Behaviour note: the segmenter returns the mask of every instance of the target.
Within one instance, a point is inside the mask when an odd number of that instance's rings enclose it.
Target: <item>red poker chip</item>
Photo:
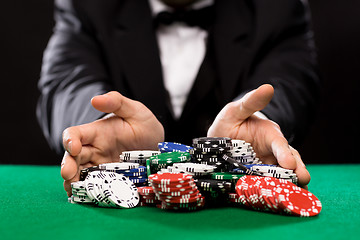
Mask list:
[[[141,187],[137,187],[138,191],[139,194],[143,195],[150,194],[154,194],[154,191],[152,187],[150,186],[143,186]]]
[[[239,196],[239,198],[241,202],[245,207],[249,208],[252,206],[248,203],[247,198],[245,195],[245,189],[249,188],[248,187],[248,182],[247,184],[248,176],[249,175],[244,175],[246,176],[241,177],[238,181],[236,185],[236,192]]]
[[[172,173],[168,172],[170,173],[165,173],[153,174],[149,176],[148,177],[148,178],[151,183],[164,184],[183,183],[193,180],[193,178],[191,175],[183,173]]]
[[[322,207],[321,203],[317,197],[310,192],[293,184],[290,181],[288,185],[279,187],[277,192],[274,193],[279,202],[279,206],[283,209],[284,212],[292,215],[305,217],[314,216],[318,215],[321,211]]]
[[[196,191],[191,194],[186,194],[179,196],[175,196],[163,195],[159,195],[159,199],[165,201],[170,199],[173,200],[178,199],[182,199],[193,198],[199,195],[200,192],[198,191]]]
[[[250,202],[254,210],[265,210],[264,207],[264,205],[260,202],[259,197],[258,191],[261,187],[262,183],[262,178],[258,177],[254,177],[250,179],[255,182],[248,188],[248,193]]]
[[[263,208],[265,211],[269,211],[274,212],[274,213],[278,211],[278,209],[277,205],[274,205],[275,203],[273,191],[270,187],[269,189],[268,181],[272,180],[271,179],[270,177],[263,177],[261,181],[263,182],[258,190],[258,192],[259,200],[263,206]]]
[[[281,213],[282,211],[281,207],[280,209],[279,207],[277,199],[275,197],[275,193],[276,189],[281,183],[279,180],[279,179],[271,177],[264,177],[264,179],[265,183],[263,187],[266,190],[263,190],[262,195],[267,203],[270,205],[271,209],[272,212],[277,213]]]
[[[254,204],[258,201],[256,197],[256,195],[251,196],[252,190],[252,189],[259,179],[261,179],[261,177],[257,176],[245,175],[238,180],[236,187],[236,191],[238,191],[239,188],[239,192],[236,192],[240,195],[244,195],[245,201],[246,199],[247,204],[244,204],[248,207],[250,207],[254,208]]]
[[[148,204],[156,204],[162,202],[160,200],[152,199],[146,199],[140,198],[140,202]]]
[[[157,188],[178,188],[186,186],[193,185],[195,184],[194,180],[192,180],[182,183],[163,184],[159,183],[161,184],[155,183],[151,183],[151,186]]]
[[[162,199],[163,202],[170,203],[186,203],[197,202],[198,200],[201,196],[201,194],[197,194],[196,196],[189,198],[183,198],[167,199]]]
[[[172,196],[174,197],[184,195],[191,194],[196,192],[199,190],[196,188],[192,188],[194,189],[186,190],[177,191],[167,192],[160,192],[162,191],[156,192],[160,195],[165,196]]]
[[[188,187],[172,188],[154,188],[154,192],[158,194],[160,192],[166,192],[168,193],[175,192],[188,191],[197,190],[197,188],[195,184],[194,185],[186,186]]]
[[[192,202],[186,203],[176,203],[166,202],[162,201],[161,205],[167,209],[184,209],[191,208],[195,207],[204,206],[205,202],[205,197],[201,196],[197,199],[197,200]]]
[[[158,198],[155,194],[153,195],[140,195],[140,198],[145,199],[153,199],[158,200]]]

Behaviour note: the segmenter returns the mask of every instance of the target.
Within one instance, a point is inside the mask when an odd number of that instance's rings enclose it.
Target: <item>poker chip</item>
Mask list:
[[[241,177],[245,175],[244,174],[240,174],[224,172],[225,173],[211,173],[211,178],[214,179],[218,179],[233,180],[237,180],[241,178]]]
[[[148,177],[150,182],[153,183],[162,184],[166,185],[167,184],[177,184],[189,182],[192,180],[192,176],[187,174],[177,173],[164,173],[162,174],[155,174],[151,175]]]
[[[160,151],[160,152],[164,153],[165,152],[188,152],[193,147],[182,144],[173,142],[160,142],[159,144],[158,142],[158,147]]]
[[[139,202],[139,195],[136,187],[133,182],[124,176],[120,174],[113,173],[113,175],[108,175],[111,177],[102,181],[102,192],[110,202],[121,208],[132,208],[136,206]]]
[[[145,150],[137,150],[135,151],[123,151],[120,156],[125,159],[131,159],[144,158],[148,158],[152,156],[154,156],[160,154],[160,152],[159,151]]]
[[[138,163],[122,162],[114,162],[112,163],[108,163],[100,164],[99,167],[100,170],[114,171],[121,170],[128,170],[136,168],[139,168],[139,164]]]
[[[172,169],[177,169],[190,173],[208,173],[212,172],[217,168],[215,167],[210,165],[195,163],[174,163],[172,167],[174,168]]]
[[[198,138],[194,138],[193,140],[193,144],[224,144],[231,143],[231,138],[225,137],[202,137]]]

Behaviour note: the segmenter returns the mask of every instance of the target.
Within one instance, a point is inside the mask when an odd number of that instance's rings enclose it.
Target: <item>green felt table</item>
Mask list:
[[[88,205],[72,204],[67,202],[67,197],[63,189],[60,168],[56,166],[22,166],[0,165],[0,239],[122,239],[126,238],[133,239],[252,239],[256,238],[281,239],[360,239],[360,164],[358,165],[308,165],[312,178],[308,189],[319,198],[323,205],[322,212],[317,217],[304,218],[279,215],[248,210],[242,208],[226,207],[186,213],[169,212],[151,207],[138,207],[131,209],[115,209],[101,208]]]

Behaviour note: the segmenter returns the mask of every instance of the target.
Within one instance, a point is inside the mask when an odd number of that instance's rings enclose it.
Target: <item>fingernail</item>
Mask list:
[[[61,170],[65,165],[65,161],[63,160],[61,164]]]
[[[69,141],[67,145],[67,150],[70,154],[72,151],[72,141]]]

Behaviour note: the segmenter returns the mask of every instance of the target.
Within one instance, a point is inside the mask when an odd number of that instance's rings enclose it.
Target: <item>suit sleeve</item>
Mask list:
[[[244,82],[244,89],[251,90],[262,84],[269,83],[274,86],[275,92],[273,99],[270,103],[262,112],[269,118],[279,124],[285,136],[291,144],[295,145],[302,140],[306,131],[315,115],[315,111],[320,92],[320,82],[317,71],[316,62],[316,56],[312,33],[309,28],[309,21],[306,10],[306,6],[300,1],[293,1],[285,0],[279,5],[270,3],[273,1],[259,1],[263,6],[259,7],[259,11],[257,19],[258,25],[258,39],[262,39],[262,42],[257,42],[260,50],[256,54],[254,68],[250,70],[248,77]]]
[[[93,121],[103,116],[103,113],[99,112],[92,107],[90,101],[93,96],[104,93],[110,90],[110,86],[108,82],[108,75],[102,61],[102,57],[98,46],[94,37],[92,37],[91,28],[86,26],[85,21],[78,12],[75,11],[75,5],[76,1],[66,0],[57,0],[55,3],[55,17],[56,23],[53,34],[44,53],[40,80],[38,86],[41,93],[37,107],[37,117],[44,134],[52,148],[59,153],[63,152],[62,141],[62,133],[64,129],[70,126],[81,124]]]

